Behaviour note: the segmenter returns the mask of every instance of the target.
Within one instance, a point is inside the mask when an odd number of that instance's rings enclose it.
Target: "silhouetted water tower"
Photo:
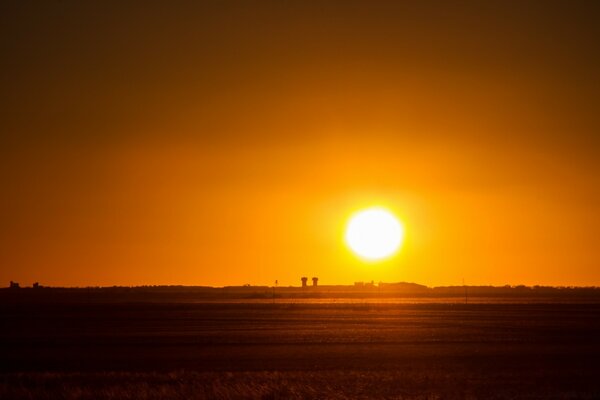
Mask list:
[[[318,277],[313,277],[312,279],[312,283],[313,287],[317,287],[318,283]]]
[[[303,277],[301,278],[302,284],[302,286],[303,288],[307,286],[307,282],[308,278],[307,277]]]

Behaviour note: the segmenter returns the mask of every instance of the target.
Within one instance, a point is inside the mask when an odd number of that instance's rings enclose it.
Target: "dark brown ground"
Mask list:
[[[27,303],[6,302],[0,306],[1,329],[0,336],[0,398],[384,398],[600,398],[600,304],[252,304],[96,303],[35,301]]]

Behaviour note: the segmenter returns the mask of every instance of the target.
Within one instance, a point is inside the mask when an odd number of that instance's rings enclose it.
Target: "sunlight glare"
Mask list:
[[[374,207],[357,212],[352,216],[346,229],[345,238],[346,243],[353,252],[363,259],[374,261],[383,259],[392,255],[399,249],[404,237],[404,230],[402,224],[391,212],[384,208],[378,207]]]

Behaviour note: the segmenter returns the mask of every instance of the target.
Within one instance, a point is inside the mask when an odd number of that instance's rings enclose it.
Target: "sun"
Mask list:
[[[396,253],[400,247],[404,238],[404,229],[400,221],[395,217],[393,213],[382,207],[373,207],[356,212],[349,220],[345,233],[345,239],[346,243],[355,254],[364,259],[371,261],[381,260],[389,257]]]

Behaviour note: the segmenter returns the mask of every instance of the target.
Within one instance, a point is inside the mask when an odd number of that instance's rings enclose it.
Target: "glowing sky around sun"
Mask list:
[[[265,284],[298,285],[300,276],[318,276],[322,284],[351,284],[356,281],[411,281],[429,285],[496,284],[600,285],[600,192],[599,121],[600,89],[600,26],[594,2],[444,2],[350,1],[181,2],[144,4],[143,11],[127,2],[66,2],[30,5],[18,1],[2,6],[0,43],[5,61],[0,65],[3,94],[0,99],[0,172],[3,186],[0,204],[0,281],[57,285],[169,284],[208,285]],[[400,251],[374,264],[349,251],[343,236],[351,215],[375,204],[387,208],[402,222],[404,234]]]

